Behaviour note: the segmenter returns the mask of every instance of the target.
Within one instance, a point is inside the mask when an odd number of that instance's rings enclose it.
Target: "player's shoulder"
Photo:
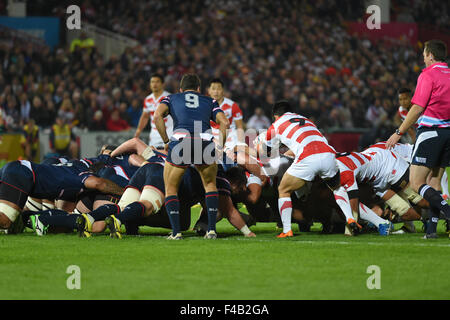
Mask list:
[[[227,107],[231,107],[235,105],[237,105],[236,102],[229,98],[225,97],[224,98],[224,99],[221,105],[222,107],[227,106]]]
[[[148,102],[152,100],[154,100],[154,93],[151,93],[145,97],[144,101]]]
[[[217,100],[216,100],[213,98],[209,96],[198,93],[198,94],[200,101],[204,101],[203,102],[208,104],[213,105],[217,103],[218,104]]]
[[[176,98],[183,94],[181,93],[174,93],[172,94],[170,93],[166,95],[165,96],[163,92],[163,94],[160,100],[161,102],[159,103],[166,103],[166,104],[176,100],[178,99]]]

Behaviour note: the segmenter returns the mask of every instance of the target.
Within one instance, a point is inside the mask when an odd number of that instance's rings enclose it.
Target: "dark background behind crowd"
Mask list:
[[[423,66],[420,46],[413,46],[407,40],[382,41],[375,44],[366,39],[350,35],[346,30],[346,21],[362,21],[365,11],[362,1],[314,1],[314,6],[305,1],[236,1],[232,0],[158,1],[36,1],[28,3],[27,15],[53,15],[65,20],[67,4],[80,4],[83,19],[99,26],[137,39],[141,45],[126,50],[121,56],[112,56],[108,61],[93,47],[71,51],[67,44],[54,49],[11,38],[6,31],[2,31],[0,46],[0,101],[4,130],[17,130],[32,116],[39,127],[49,128],[57,115],[81,129],[119,131],[136,127],[140,116],[143,100],[150,92],[148,82],[152,72],[165,75],[166,91],[177,92],[180,75],[189,72],[200,74],[204,91],[209,80],[218,76],[224,81],[228,96],[240,104],[246,122],[259,106],[270,118],[270,106],[277,99],[289,99],[294,103],[297,112],[310,118],[322,129],[341,128],[345,129],[383,127],[391,129],[393,116],[398,110],[397,90],[402,87],[414,88],[418,76]],[[449,28],[449,6],[448,2],[410,1],[392,1],[391,18],[406,22],[427,21],[441,28]],[[5,1],[0,1],[0,14],[5,14]]]

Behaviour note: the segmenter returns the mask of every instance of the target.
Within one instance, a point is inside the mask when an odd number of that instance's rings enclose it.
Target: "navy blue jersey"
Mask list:
[[[122,156],[111,157],[108,166],[110,166],[114,167],[116,171],[119,175],[123,176],[129,180],[135,173],[138,169],[139,167],[132,165],[129,163],[129,159],[130,155],[120,155]]]
[[[126,187],[128,185],[129,181],[139,168],[139,167],[131,165],[129,162],[129,155],[120,155],[122,156],[112,157],[107,161],[108,165],[99,170],[98,175],[103,178],[108,179],[114,182],[118,185],[122,187]]]
[[[77,195],[83,191],[84,187],[84,182],[89,176],[93,175],[81,161],[74,161],[63,164],[54,165],[38,164],[31,162],[31,166],[34,176],[35,181],[34,186],[29,195],[32,197],[43,199],[58,199],[71,200],[75,199]],[[25,166],[23,170],[28,170]]]
[[[172,116],[174,124],[174,128],[173,132],[176,139],[176,133],[184,133],[189,132],[192,136],[194,132],[197,134],[204,133],[211,130],[210,120],[216,121],[216,116],[218,112],[223,112],[216,100],[194,91],[185,91],[187,92],[169,95],[160,102],[167,105],[169,109],[169,114]],[[194,121],[200,123],[199,128],[194,128]]]
[[[90,166],[100,162],[104,163],[106,165],[113,165],[112,161],[113,157],[112,159],[109,155],[103,154],[96,157],[90,158],[84,158],[80,160],[76,160],[79,161],[81,161],[85,163],[88,166]]]
[[[204,200],[205,195],[205,191],[203,185],[200,175],[196,169],[192,167],[188,167],[183,177],[182,182],[180,186],[179,193],[179,197],[180,201],[188,201],[192,205]],[[231,196],[231,187],[229,182],[225,177],[225,172],[219,164],[216,180],[216,186],[220,195]]]
[[[110,166],[102,168],[98,172],[98,176],[102,178],[110,180],[118,185],[123,188],[127,186],[129,182],[129,178],[125,175],[123,169],[122,170],[120,166],[115,166],[109,167]]]
[[[40,163],[43,164],[61,164],[66,163],[72,160],[68,157],[64,156],[60,157],[50,157],[45,159]]]
[[[140,191],[146,186],[152,186],[158,189],[164,193],[165,191],[163,174],[165,161],[163,157],[159,156],[151,156],[147,161],[149,163],[139,168],[130,180],[128,186],[136,189]]]

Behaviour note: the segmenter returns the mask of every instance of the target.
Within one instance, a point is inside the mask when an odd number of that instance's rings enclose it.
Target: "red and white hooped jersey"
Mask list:
[[[398,111],[398,113],[402,120],[403,121],[405,120],[408,113],[408,109],[405,108],[401,106],[399,106]]]
[[[167,96],[171,94],[165,90],[159,97],[155,97],[153,93],[147,96],[144,101],[143,106],[143,113],[150,113],[151,121],[150,141],[149,145],[157,147],[164,146],[164,144],[156,128],[154,120],[154,114],[160,102]],[[168,136],[171,137],[173,130],[173,122],[172,118],[169,114],[168,116],[164,118],[165,123]]]
[[[398,111],[398,113],[400,117],[402,120],[403,121],[405,120],[408,113],[408,109],[405,108],[401,106],[399,106]],[[417,121],[414,125],[417,129],[418,125],[419,119],[418,121],[417,119]]]
[[[394,154],[399,156],[409,163],[411,163],[412,154],[414,145],[410,144],[397,143],[394,146],[390,151],[394,152]],[[362,152],[367,153],[376,152],[381,149],[382,150],[387,150],[386,143],[386,141],[382,141],[370,146]]]
[[[257,162],[261,168],[261,173],[269,178],[269,184],[272,186],[277,186],[281,180],[284,174],[287,170],[292,164],[294,160],[290,157],[282,155],[278,157],[272,158],[266,163],[264,163],[258,159],[251,156],[253,160]],[[250,184],[255,183],[259,185],[263,185],[261,181],[258,177],[251,173],[247,171],[247,186]]]
[[[241,120],[243,119],[243,115],[242,111],[236,102],[228,98],[224,98],[224,99],[220,105],[221,110],[224,112],[229,121],[230,125],[230,130],[235,130],[236,128],[236,120]],[[210,124],[213,130],[213,135],[218,135],[220,126],[216,123],[214,121],[210,121]]]
[[[224,150],[229,148],[232,149],[238,144],[236,121],[243,119],[243,114],[240,108],[237,103],[228,98],[224,98],[224,99],[220,105],[221,110],[224,112],[229,121],[230,126],[227,132],[227,137]],[[219,136],[220,132],[219,130],[220,126],[213,121],[209,121],[211,126],[214,138],[218,141]]]
[[[337,158],[338,165],[340,170],[341,180],[341,185],[345,187],[348,191],[357,190],[358,188],[357,183],[369,183],[378,193],[387,190],[392,185],[399,181],[408,168],[408,163],[402,158],[397,156],[392,152],[388,150],[378,149],[378,152],[360,152],[362,153],[353,152],[347,155]]]
[[[276,120],[268,129],[266,135],[266,143],[268,147],[277,148],[280,142],[287,146],[292,151],[295,153],[295,163],[296,163],[311,155],[323,153],[336,153],[336,151],[329,145],[327,140],[318,129],[313,122],[306,118],[295,113],[287,112]]]

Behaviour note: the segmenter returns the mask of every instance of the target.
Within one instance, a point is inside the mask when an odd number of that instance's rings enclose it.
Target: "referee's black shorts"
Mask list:
[[[423,166],[430,168],[450,166],[450,128],[432,128],[424,127],[417,130],[417,137],[412,156],[412,164]]]

